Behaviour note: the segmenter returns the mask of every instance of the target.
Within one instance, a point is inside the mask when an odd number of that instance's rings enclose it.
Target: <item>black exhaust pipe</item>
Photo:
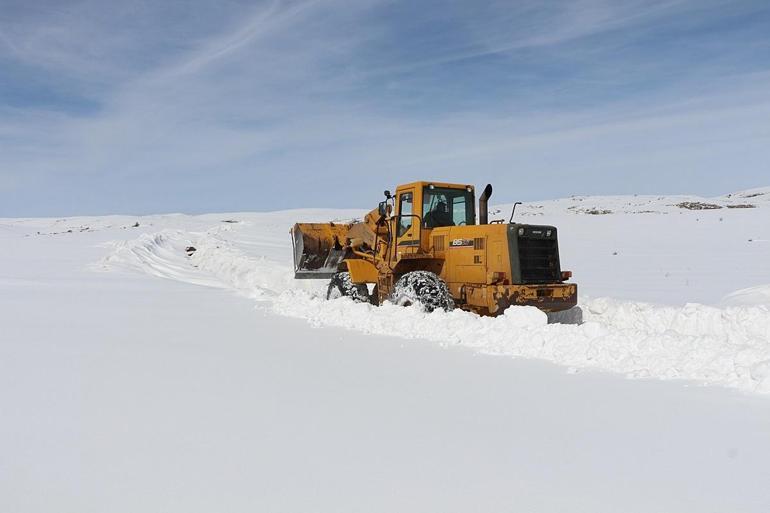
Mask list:
[[[488,224],[488,201],[492,193],[492,188],[491,184],[487,184],[479,198],[479,224],[484,225]]]

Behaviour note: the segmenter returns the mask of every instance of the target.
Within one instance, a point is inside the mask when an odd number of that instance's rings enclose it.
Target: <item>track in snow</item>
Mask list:
[[[265,248],[262,242],[240,238],[237,230],[219,225],[207,231],[164,230],[132,240],[113,243],[111,253],[101,263],[102,269],[123,268],[179,281],[228,289],[258,301],[259,306],[277,314],[305,319],[317,326],[336,326],[370,333],[431,340],[445,346],[458,345],[486,354],[542,359],[566,366],[574,373],[580,368],[592,368],[620,373],[637,378],[682,379],[737,388],[746,391],[770,394],[770,312],[765,306],[740,306],[719,308],[695,304],[675,308],[636,302],[581,298],[582,324],[564,315],[551,318],[531,307],[513,307],[497,318],[489,318],[462,311],[424,313],[417,307],[404,308],[389,304],[379,307],[356,303],[344,298],[332,301],[324,300],[325,281],[295,281],[289,265],[266,257],[254,257],[253,253]],[[186,248],[194,246],[196,251],[189,257]]]

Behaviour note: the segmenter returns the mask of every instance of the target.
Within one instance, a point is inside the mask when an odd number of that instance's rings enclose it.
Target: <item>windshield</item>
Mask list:
[[[435,188],[425,187],[423,191],[423,225],[427,228],[433,228],[445,226],[470,225],[475,224],[475,215],[473,199],[473,193],[465,189]]]

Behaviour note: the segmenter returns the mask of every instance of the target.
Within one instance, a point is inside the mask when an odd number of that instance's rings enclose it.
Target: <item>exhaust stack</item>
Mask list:
[[[491,184],[487,184],[479,198],[479,224],[484,225],[488,224],[488,200],[492,194],[492,188]]]

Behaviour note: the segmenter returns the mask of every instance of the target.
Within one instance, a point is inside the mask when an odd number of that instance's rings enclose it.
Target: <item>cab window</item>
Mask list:
[[[399,218],[397,234],[399,237],[403,235],[411,228],[414,217],[412,216],[413,212],[413,194],[410,192],[406,193],[401,193],[399,200]]]
[[[423,194],[423,223],[426,228],[461,225],[472,225],[475,221],[475,216],[472,192],[465,189],[435,188],[425,187]]]

